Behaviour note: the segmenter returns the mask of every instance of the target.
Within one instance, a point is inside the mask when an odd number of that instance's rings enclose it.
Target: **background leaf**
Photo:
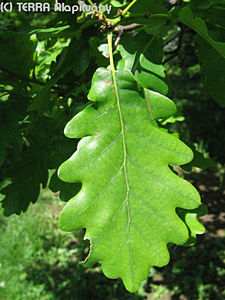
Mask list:
[[[118,51],[121,53],[122,59],[117,65],[117,69],[121,69],[126,68],[132,71],[132,72],[145,89],[146,88],[151,89],[165,95],[168,93],[168,87],[166,82],[166,78],[165,69],[162,63],[163,54],[162,49],[162,39],[154,36],[146,34],[143,30],[136,34],[135,39],[132,39],[129,35],[125,35],[122,39],[121,43],[118,47]]]
[[[179,13],[179,21],[183,23],[191,28],[195,31],[204,39],[224,58],[225,58],[225,43],[214,41],[209,34],[206,24],[202,19],[198,17],[194,18],[192,10],[188,7],[185,7],[181,9]]]
[[[218,54],[215,49],[210,46],[201,38],[197,36],[196,40],[198,44],[197,53],[201,65],[202,77],[205,88],[208,93],[221,107],[225,107],[225,95],[224,91],[225,83],[225,59]]]

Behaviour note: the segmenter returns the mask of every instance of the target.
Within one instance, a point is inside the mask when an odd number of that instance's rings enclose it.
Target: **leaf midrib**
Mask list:
[[[130,226],[131,220],[130,215],[129,198],[129,194],[130,190],[127,171],[127,151],[126,146],[125,133],[123,117],[120,102],[120,100],[118,88],[116,77],[116,73],[113,59],[112,42],[112,34],[108,34],[108,43],[110,51],[110,63],[112,75],[112,79],[115,90],[116,101],[118,109],[120,122],[121,126],[121,130],[123,149],[123,165],[124,173],[126,188],[126,196],[124,202],[126,203],[127,213],[127,243],[124,245],[128,245],[129,250],[130,266],[132,280],[134,281],[134,273],[132,265],[133,260],[132,255],[133,257],[130,242]]]

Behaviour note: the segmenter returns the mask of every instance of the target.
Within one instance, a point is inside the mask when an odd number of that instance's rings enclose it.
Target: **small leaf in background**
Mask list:
[[[75,75],[79,76],[85,72],[89,65],[89,47],[88,43],[81,40],[81,43],[77,45],[77,47],[75,51],[74,52],[74,56],[73,71]]]
[[[203,234],[205,231],[205,229],[203,225],[199,222],[198,218],[199,218],[207,214],[207,207],[203,204],[202,203],[199,207],[193,210],[187,210],[179,208],[176,210],[181,219],[185,222],[189,230],[190,234],[189,238],[185,244],[183,245],[186,246],[193,246],[196,242],[197,240],[196,235],[199,234]]]
[[[46,40],[44,39],[57,37],[63,36],[63,37],[70,33],[71,33],[69,29],[70,29],[70,26],[68,25],[64,26],[58,27],[55,28],[52,28],[36,29],[30,32],[30,35],[36,34],[39,41]]]
[[[8,71],[12,76],[13,74],[18,75],[25,79],[29,77],[30,71],[34,65],[34,60],[33,53],[36,47],[36,43],[32,40],[28,34],[9,31],[10,32],[0,32],[0,54],[1,52],[0,61],[0,69],[4,71]],[[21,48],[24,51],[17,51]]]
[[[114,7],[118,7],[121,8],[121,7],[126,5],[127,4],[127,0],[112,0],[111,3]]]
[[[74,62],[74,55],[75,55],[78,43],[76,39],[74,38],[73,38],[68,46],[69,47],[64,48],[62,52],[59,57],[58,61],[55,63],[54,63],[50,72],[51,74],[51,80],[49,81],[49,85],[53,85],[54,84],[59,80],[69,73],[73,66]]]
[[[179,13],[179,21],[183,23],[191,28],[195,31],[204,39],[208,42],[210,46],[212,46],[224,59],[225,57],[225,43],[214,41],[209,34],[206,24],[203,19],[202,19],[198,17],[194,18],[192,10],[188,7],[185,7],[181,9]]]
[[[45,166],[45,162],[43,158],[43,154],[39,152],[31,151],[27,152],[23,151],[23,158],[18,162],[13,164],[12,168],[7,173],[8,177],[11,178],[11,183],[2,189],[1,192],[5,197],[2,201],[2,205],[4,209],[4,215],[8,216],[14,213],[19,214],[26,211],[30,203],[30,202],[35,203],[38,198],[40,190],[40,184],[44,187],[46,186],[48,177],[48,171]]]
[[[205,169],[209,168],[214,167],[216,166],[216,162],[209,158],[205,158],[203,154],[198,151],[194,148],[194,145],[191,145],[191,148],[194,154],[194,159],[190,162],[187,164],[182,165],[182,169],[188,172],[190,172],[192,171],[192,167],[196,167],[204,170]]]
[[[162,39],[146,34],[143,30],[136,35],[134,40],[127,35],[123,37],[121,42],[117,49],[121,53],[122,59],[117,66],[118,69],[123,69],[124,67],[132,71],[132,72],[145,89],[146,88],[151,89],[165,95],[168,93],[168,87],[166,82],[166,78],[165,69],[162,63],[163,54],[162,49]]]
[[[221,57],[215,49],[207,44],[202,38],[196,36],[197,48],[197,55],[199,59],[201,66],[201,72],[203,81],[205,88],[208,93],[221,107],[225,107],[225,95],[224,91],[225,85],[225,58]]]
[[[32,102],[28,108],[28,111],[37,111],[40,115],[44,113],[44,112],[48,110],[49,106],[49,104],[51,96],[51,91],[49,87],[47,86],[37,92],[36,96],[34,97]]]

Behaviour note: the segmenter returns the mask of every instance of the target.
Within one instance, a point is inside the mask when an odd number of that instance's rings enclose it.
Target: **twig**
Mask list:
[[[144,25],[136,23],[131,23],[133,24],[125,25],[121,25],[117,26],[114,30],[114,32],[121,32],[133,30]]]
[[[121,25],[117,26],[114,30],[115,33],[118,33],[118,35],[114,44],[114,50],[116,49],[121,39],[123,34],[127,31],[131,31],[139,27],[143,26],[142,24],[134,23],[133,24],[125,25]]]

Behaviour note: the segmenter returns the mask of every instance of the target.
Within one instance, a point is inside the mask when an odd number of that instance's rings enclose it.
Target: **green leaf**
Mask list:
[[[30,111],[36,111],[40,114],[42,114],[46,111],[48,110],[49,106],[50,99],[51,93],[50,87],[46,86],[45,87],[38,91],[35,97],[34,97],[33,101],[30,105],[27,110]]]
[[[211,47],[201,38],[197,36],[196,40],[198,44],[197,51],[197,55],[199,59],[201,66],[201,72],[203,81],[205,88],[208,93],[220,106],[225,107],[225,95],[224,91],[225,83],[225,58],[221,57],[215,50],[215,49]]]
[[[73,71],[75,75],[79,76],[85,72],[89,65],[89,47],[87,42],[82,40],[75,50],[74,54],[74,58]]]
[[[121,7],[126,5],[127,4],[127,0],[111,0],[111,4],[115,7],[117,7],[121,8]]]
[[[68,25],[64,26],[58,27],[55,28],[52,28],[36,29],[30,32],[30,35],[36,34],[39,41],[49,38],[52,38],[57,37],[57,38],[61,36],[64,37],[67,35],[71,34],[72,30],[70,30],[70,26]]]
[[[155,91],[165,95],[168,93],[168,87],[166,81],[165,67],[162,65],[163,51],[162,39],[146,34],[143,30],[134,37],[132,39],[128,36],[124,36],[121,43],[118,47],[118,51],[121,53],[122,59],[119,63],[117,67],[119,69],[123,69],[124,67],[132,71],[135,76],[142,85],[144,87]]]
[[[204,216],[206,213],[207,215],[207,207],[203,204],[202,203],[199,207],[193,210],[187,210],[179,208],[177,209],[177,213],[186,224],[189,230],[190,234],[189,238],[185,244],[183,245],[186,246],[193,246],[196,242],[197,241],[196,236],[198,234],[203,234],[205,231],[205,229],[203,225],[199,222],[198,218]]]
[[[171,27],[172,26],[168,23],[168,19],[167,15],[163,16],[159,16],[152,14],[154,15],[150,15],[150,17],[144,19],[146,20],[143,23],[147,25],[145,29],[146,33],[151,34],[158,37],[162,37],[166,36]]]
[[[216,162],[209,158],[205,158],[204,155],[195,149],[194,148],[194,144],[193,147],[191,147],[194,154],[194,159],[189,163],[182,166],[182,169],[186,171],[191,172],[192,171],[192,167],[196,167],[201,169],[205,169],[209,168],[216,167]]]
[[[0,69],[1,69],[12,74],[18,75],[25,78],[29,76],[30,70],[34,67],[34,62],[33,58],[36,45],[36,43],[29,38],[31,37],[27,34],[14,32],[5,32],[0,34]],[[19,51],[19,49],[23,49],[23,51]]]
[[[65,132],[66,136],[72,138],[82,138],[74,155],[61,165],[59,172],[59,178],[69,183],[82,182],[82,190],[67,203],[60,216],[59,225],[62,230],[73,231],[82,228],[86,228],[85,238],[91,240],[91,247],[87,262],[91,264],[98,261],[102,264],[102,268],[105,275],[110,278],[122,278],[127,289],[131,292],[137,291],[141,281],[147,278],[151,266],[165,266],[169,260],[168,243],[183,244],[189,239],[189,229],[176,213],[176,207],[192,210],[200,206],[200,198],[198,193],[192,185],[175,174],[169,169],[168,164],[184,164],[190,161],[193,157],[192,151],[183,143],[171,135],[163,132],[155,126],[156,119],[166,117],[176,112],[176,108],[173,102],[166,97],[158,93],[142,88],[130,71],[126,70],[116,71],[114,78],[110,69],[99,68],[93,78],[91,89],[88,96],[91,101],[97,102],[97,109],[90,105],[77,115],[66,125]]]
[[[4,209],[4,215],[8,216],[14,213],[19,214],[26,211],[30,203],[31,202],[35,203],[38,198],[40,190],[40,184],[42,183],[43,187],[45,187],[47,183],[48,175],[48,171],[44,164],[43,157],[43,153],[37,152],[36,154],[33,148],[33,151],[24,151],[23,158],[19,161],[14,163],[10,169],[7,174],[11,179],[11,183],[2,189],[1,192],[5,196],[2,201],[2,205]]]
[[[8,146],[9,145],[18,152],[20,151],[22,146],[23,140],[22,136],[18,123],[20,115],[13,108],[9,103],[4,103],[6,104],[1,104],[0,117],[0,144],[2,148],[2,145]]]
[[[73,38],[68,46],[69,47],[64,48],[62,52],[59,57],[59,61],[54,64],[54,67],[52,71],[51,69],[52,77],[50,81],[49,80],[49,85],[53,85],[54,84],[60,79],[68,73],[69,73],[73,66],[74,62],[74,55],[76,54],[76,50],[78,43],[78,41],[74,38]]]
[[[54,65],[57,59],[62,52],[64,48],[69,45],[70,41],[68,40],[70,39],[64,40],[61,39],[56,42],[55,42],[53,46],[49,47],[49,45],[45,42],[47,41],[38,42],[37,48],[36,50],[37,60],[37,64],[35,67],[35,74],[36,78],[42,79],[44,82],[49,77],[49,73],[51,65],[52,64]]]
[[[179,13],[179,21],[183,23],[191,28],[195,31],[213,47],[224,59],[225,57],[225,43],[219,42],[216,41],[211,38],[208,32],[208,31],[207,27],[205,23],[202,19],[198,17],[194,18],[192,10],[188,7],[185,7],[181,9]]]

